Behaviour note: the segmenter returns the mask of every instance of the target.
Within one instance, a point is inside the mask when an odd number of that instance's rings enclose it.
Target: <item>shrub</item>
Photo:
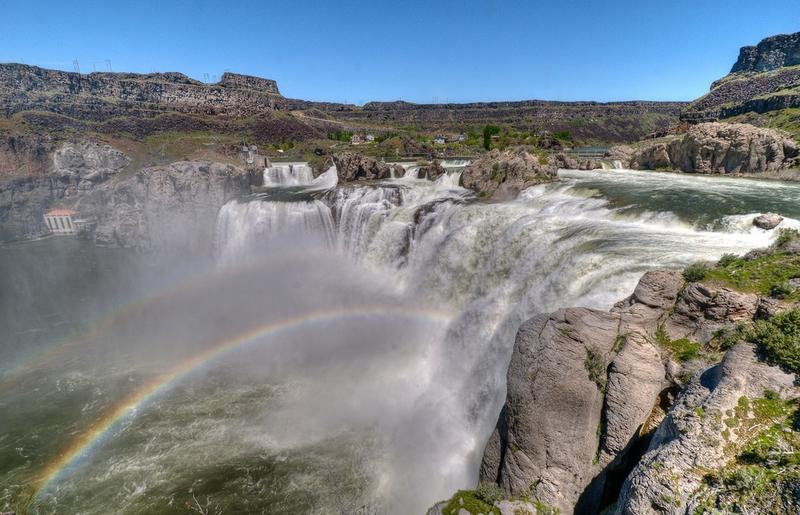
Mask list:
[[[604,390],[606,383],[606,367],[605,360],[601,352],[593,347],[586,347],[586,356],[584,364],[590,379],[595,382],[600,390]]]
[[[781,299],[787,298],[791,295],[794,290],[788,282],[783,282],[773,285],[770,291],[770,296],[774,298]]]
[[[754,343],[758,344],[770,360],[785,367],[795,373],[800,372],[800,309],[795,309],[777,315],[768,320],[760,320],[755,323],[751,336]]]
[[[777,237],[776,242],[777,247],[782,247],[793,240],[800,238],[800,232],[796,229],[785,228],[780,230],[779,236]]]
[[[491,149],[491,138],[492,136],[500,133],[500,127],[493,125],[485,125],[483,132],[483,147],[487,150]]]
[[[722,255],[717,264],[720,267],[726,267],[735,262],[739,259],[735,254],[727,253]]]
[[[689,282],[695,282],[703,280],[706,276],[708,272],[709,268],[707,264],[701,262],[699,263],[695,263],[688,266],[684,269],[683,274],[684,279]]]
[[[476,497],[486,503],[492,505],[504,498],[503,493],[498,484],[491,482],[486,482],[484,481],[479,484],[475,491]]]

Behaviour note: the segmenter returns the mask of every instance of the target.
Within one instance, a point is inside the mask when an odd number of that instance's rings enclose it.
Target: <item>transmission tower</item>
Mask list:
[[[79,62],[76,58],[74,61],[73,59],[73,64],[74,70],[75,72],[80,74],[80,69]]]

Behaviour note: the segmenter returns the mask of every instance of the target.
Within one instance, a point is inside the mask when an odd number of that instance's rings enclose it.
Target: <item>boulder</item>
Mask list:
[[[723,327],[754,318],[760,302],[758,295],[739,292],[728,288],[714,286],[701,283],[691,283],[686,286],[674,308],[666,321],[665,327],[670,338],[674,339],[685,338],[703,343],[707,343],[712,337],[714,332]]]
[[[461,185],[476,192],[479,196],[493,200],[506,200],[516,198],[520,191],[540,183],[553,181],[556,177],[560,165],[566,163],[565,157],[549,156],[545,158],[531,154],[523,149],[503,150],[505,151],[493,150],[477,159],[464,169],[461,176]]]
[[[767,230],[771,230],[778,226],[783,220],[783,217],[777,214],[773,213],[766,213],[755,217],[753,221],[753,225],[760,228]]]
[[[615,513],[623,515],[695,513],[690,497],[700,488],[705,472],[725,465],[732,457],[725,451],[744,436],[724,423],[725,419],[749,417],[742,411],[741,398],[746,397],[751,400],[763,396],[766,389],[777,391],[783,398],[794,398],[800,393],[794,384],[795,376],[784,372],[759,360],[755,349],[751,344],[741,343],[730,350],[721,363],[710,368],[689,383],[654,434],[647,452],[623,484]]]
[[[389,165],[372,158],[351,152],[344,152],[333,156],[333,161],[337,169],[337,174],[340,181],[345,182],[360,180],[368,180],[387,179],[393,177],[401,177],[405,174],[405,170],[399,165]]]
[[[422,179],[423,178],[427,178],[428,180],[435,181],[440,177],[447,174],[447,170],[442,166],[440,160],[434,160],[431,164],[425,165],[419,167],[417,177]]]

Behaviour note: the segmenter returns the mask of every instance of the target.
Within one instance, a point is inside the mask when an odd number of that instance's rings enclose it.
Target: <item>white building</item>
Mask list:
[[[50,230],[55,234],[75,234],[77,230],[77,227],[73,220],[73,216],[77,214],[75,211],[69,209],[59,208],[55,208],[45,214],[44,217],[45,222]]]
[[[446,143],[446,139],[445,136],[441,135],[437,135],[433,140],[434,144],[441,145],[445,144]]]
[[[372,134],[367,134],[365,137],[366,142],[374,142],[375,140],[375,136]]]

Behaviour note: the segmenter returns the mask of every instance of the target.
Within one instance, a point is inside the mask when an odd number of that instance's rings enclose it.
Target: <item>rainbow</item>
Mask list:
[[[85,328],[77,333],[53,343],[46,348],[25,358],[0,373],[0,395],[8,390],[22,377],[29,373],[32,367],[45,365],[59,359],[79,345],[98,336],[115,325],[135,316],[150,306],[183,295],[189,294],[199,288],[207,287],[231,274],[257,270],[266,265],[291,262],[300,257],[323,256],[322,252],[312,253],[291,252],[278,255],[266,260],[235,268],[214,268],[211,273],[204,273],[200,270],[186,278],[166,284],[159,290],[111,308],[89,322]]]
[[[228,352],[259,341],[267,337],[273,337],[306,325],[332,321],[338,319],[377,316],[398,316],[430,321],[446,322],[451,319],[448,314],[434,311],[416,311],[405,308],[390,307],[378,308],[374,306],[351,306],[346,308],[317,311],[288,319],[259,326],[217,344],[186,361],[182,362],[147,382],[113,407],[62,450],[57,457],[44,467],[33,483],[33,498],[38,498],[44,493],[68,471],[76,466],[82,457],[88,456],[93,450],[100,447],[105,440],[121,422],[133,415],[141,406],[164,392],[195,370]]]

